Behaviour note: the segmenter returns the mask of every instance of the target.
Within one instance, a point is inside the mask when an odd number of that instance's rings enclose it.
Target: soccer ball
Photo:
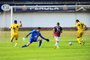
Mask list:
[[[71,42],[68,43],[70,47],[72,44],[72,42]]]

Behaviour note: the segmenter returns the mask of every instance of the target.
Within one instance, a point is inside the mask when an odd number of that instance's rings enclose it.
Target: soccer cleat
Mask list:
[[[78,44],[82,45],[85,45],[85,41],[81,41],[82,42]]]
[[[21,48],[24,48],[22,45]]]
[[[85,42],[82,38],[81,43],[83,45],[85,45]]]
[[[83,43],[78,43],[81,44]]]
[[[82,45],[85,45],[85,41],[82,41]]]
[[[20,47],[22,48],[27,47],[27,45],[23,45],[23,46]]]

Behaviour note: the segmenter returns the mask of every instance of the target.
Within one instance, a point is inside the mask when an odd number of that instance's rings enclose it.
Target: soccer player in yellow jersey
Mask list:
[[[76,26],[75,26],[77,29],[77,40],[79,44],[84,44],[84,41],[82,39],[83,34],[86,29],[86,25],[85,24],[81,22],[77,19],[76,22]]]
[[[18,34],[19,29],[22,25],[21,20],[19,25],[18,23],[17,25],[17,20],[14,20],[14,25],[13,23],[10,27],[11,31],[11,39],[10,39],[12,43],[14,39],[15,42],[15,46],[17,46]]]

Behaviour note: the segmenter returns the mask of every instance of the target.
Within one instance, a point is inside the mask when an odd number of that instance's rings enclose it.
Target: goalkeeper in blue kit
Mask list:
[[[47,40],[45,41],[49,42],[49,39],[43,37],[40,32],[41,28],[39,26],[38,28],[33,30],[28,34],[27,34],[25,38],[26,38],[30,35],[31,35],[30,38],[29,42],[26,44],[22,46],[22,48],[27,47],[32,43],[34,42],[38,42],[39,41],[39,43],[38,47],[41,47],[42,41],[42,39]],[[38,38],[38,37],[41,37],[40,41]]]

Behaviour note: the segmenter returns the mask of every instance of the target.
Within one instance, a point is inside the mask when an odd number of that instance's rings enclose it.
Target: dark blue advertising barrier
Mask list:
[[[29,8],[25,7],[20,7],[22,8],[14,8],[14,12],[34,12],[41,11],[39,12],[44,11],[63,11],[61,12],[66,11],[70,12],[71,10],[71,12],[75,11],[75,7],[71,8],[58,7],[27,7]]]
[[[46,7],[17,7],[13,8],[13,11],[16,12],[35,12],[48,11],[57,11],[61,12],[65,11],[70,12],[74,12],[75,11],[75,7],[62,7],[64,6],[60,7],[54,7],[50,6],[52,7],[48,6]],[[2,12],[4,11],[0,8],[0,12]],[[1,8],[2,4],[0,4],[0,6]]]

